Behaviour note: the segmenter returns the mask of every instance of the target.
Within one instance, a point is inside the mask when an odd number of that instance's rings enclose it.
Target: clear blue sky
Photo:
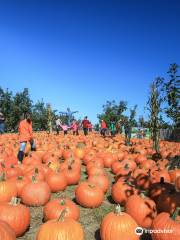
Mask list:
[[[73,110],[79,110],[81,118],[86,114],[93,122],[97,121],[96,114],[102,111],[102,106],[106,100],[127,100],[130,107],[138,103],[138,115],[144,114],[144,108],[150,82],[157,76],[165,76],[170,63],[180,63],[180,0],[174,0],[88,0],[48,0],[28,0],[24,1],[12,0],[0,0],[0,87],[8,88],[14,92],[20,91],[25,87],[29,88],[31,96],[34,101],[43,98],[45,102],[51,102],[53,107],[61,111],[65,110],[68,106]]]

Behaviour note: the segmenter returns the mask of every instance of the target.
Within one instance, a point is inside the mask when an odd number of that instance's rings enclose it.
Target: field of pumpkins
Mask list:
[[[142,239],[165,240],[180,240],[180,157],[180,143],[160,141],[160,149],[162,158],[153,160],[152,142],[147,139],[131,139],[131,146],[125,146],[123,137],[119,134],[113,138],[103,138],[97,133],[91,133],[87,136],[82,135],[76,136],[69,134],[67,136],[51,134],[44,132],[38,132],[33,134],[37,147],[37,151],[31,153],[29,145],[26,149],[26,156],[20,165],[17,161],[17,155],[19,144],[17,134],[5,134],[0,136],[0,240],[87,240],[99,239],[104,240],[133,240]],[[169,230],[172,232],[155,232],[139,235],[134,231],[137,227],[154,230]]]

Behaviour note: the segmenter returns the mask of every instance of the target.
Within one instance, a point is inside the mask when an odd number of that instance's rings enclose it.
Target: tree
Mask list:
[[[12,128],[13,124],[13,116],[12,112],[13,108],[13,97],[12,92],[7,89],[6,90],[5,92],[1,87],[0,89],[0,107],[1,111],[4,115],[5,117],[6,129],[9,130]]]
[[[161,93],[161,87],[164,79],[159,77],[155,79],[150,87],[150,91],[149,98],[147,104],[147,108],[149,112],[150,118],[150,126],[151,134],[153,142],[153,147],[157,154],[159,154],[160,149],[159,142],[159,119],[161,111],[161,106],[163,102],[163,99]]]
[[[166,109],[167,116],[171,119],[176,127],[179,125],[180,125],[180,88],[180,76],[178,76],[178,70],[179,66],[175,63],[170,65],[168,73],[170,78],[165,84],[164,82],[164,87],[166,91],[166,100],[168,104],[168,106]]]
[[[105,120],[105,121],[109,126],[111,119],[114,119],[115,122],[119,121],[119,119],[123,116],[123,112],[127,110],[127,102],[125,101],[120,101],[118,105],[114,100],[112,101],[107,101],[105,105],[103,105],[103,112],[102,114],[98,114],[99,121],[100,120]]]
[[[132,128],[134,125],[134,127],[137,126],[137,123],[135,119],[137,109],[137,105],[135,105],[131,110],[130,108],[130,113],[129,122]]]
[[[30,114],[32,111],[32,100],[30,99],[29,92],[28,88],[24,88],[23,92],[16,93],[16,94],[13,99],[13,104],[12,108],[13,120],[12,127],[16,129],[18,125],[18,123],[25,113],[29,112]]]

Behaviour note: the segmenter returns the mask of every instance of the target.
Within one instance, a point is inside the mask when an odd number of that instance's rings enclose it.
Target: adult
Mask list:
[[[82,122],[82,125],[84,133],[85,136],[89,134],[88,133],[89,121],[87,116],[85,116]]]
[[[109,127],[111,134],[112,137],[114,137],[116,133],[116,124],[114,119],[111,119],[110,122],[110,126]]]
[[[101,122],[101,128],[100,132],[103,137],[105,137],[107,129],[107,125],[105,121],[102,119]]]
[[[131,137],[132,127],[130,122],[127,118],[127,121],[126,119],[124,124],[125,136],[125,143],[126,145],[130,145],[130,141]]]
[[[56,131],[58,136],[59,134],[59,133],[61,126],[61,121],[58,116],[55,122],[56,126]]]
[[[19,162],[23,162],[22,161],[24,157],[25,151],[25,149],[28,141],[29,142],[30,142],[31,147],[31,151],[35,151],[36,149],[35,143],[33,137],[32,123],[31,116],[29,113],[27,113],[24,115],[24,119],[20,121],[18,130],[19,132],[19,138],[20,146],[18,154],[18,158]]]
[[[4,116],[2,112],[0,112],[0,134],[3,134],[5,130],[5,120]]]

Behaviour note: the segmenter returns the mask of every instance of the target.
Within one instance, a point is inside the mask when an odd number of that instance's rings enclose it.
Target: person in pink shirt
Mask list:
[[[60,124],[60,126],[64,132],[64,135],[67,135],[69,127],[70,128],[72,128],[65,124]]]
[[[71,128],[73,131],[73,135],[79,135],[78,130],[79,126],[77,121],[75,120],[73,120],[71,127]]]

